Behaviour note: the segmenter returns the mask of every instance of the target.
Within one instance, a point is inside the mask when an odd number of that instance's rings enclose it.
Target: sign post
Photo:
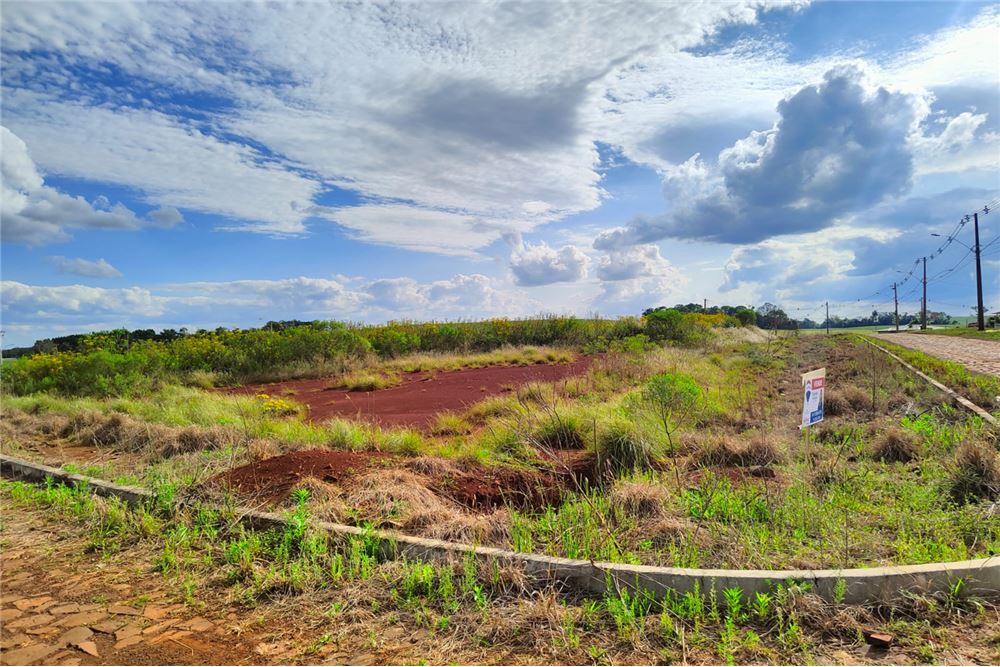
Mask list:
[[[800,428],[805,428],[824,420],[825,368],[821,368],[801,375],[804,394],[804,398]]]

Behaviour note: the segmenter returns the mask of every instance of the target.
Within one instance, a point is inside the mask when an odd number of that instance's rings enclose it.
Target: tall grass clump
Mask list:
[[[621,473],[651,469],[655,458],[655,448],[636,426],[623,418],[613,420],[598,432],[596,451],[599,470],[607,474],[617,475]]]

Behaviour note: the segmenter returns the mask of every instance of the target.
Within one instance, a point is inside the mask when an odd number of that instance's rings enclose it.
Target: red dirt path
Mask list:
[[[308,419],[318,422],[334,417],[356,418],[376,422],[385,426],[428,427],[438,413],[455,410],[460,411],[485,398],[509,391],[509,387],[532,382],[553,382],[585,372],[594,361],[594,356],[583,356],[570,363],[517,366],[494,366],[433,373],[421,372],[406,374],[401,385],[371,392],[351,392],[328,388],[332,379],[296,380],[276,383],[252,385],[226,390],[233,393],[254,394],[264,393],[274,396],[286,396],[308,406]]]

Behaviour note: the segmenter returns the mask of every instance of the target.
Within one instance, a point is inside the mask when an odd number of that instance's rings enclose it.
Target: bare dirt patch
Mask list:
[[[308,407],[308,419],[318,422],[335,417],[355,418],[388,426],[399,426],[425,429],[430,427],[436,414],[447,411],[460,411],[488,397],[508,392],[514,387],[531,382],[553,382],[584,373],[593,363],[595,356],[583,356],[572,362],[560,364],[538,364],[523,366],[496,366],[437,372],[420,372],[404,374],[401,385],[380,390],[351,392],[340,389],[329,389],[332,378],[249,385],[225,390],[230,393],[255,395],[261,393],[293,399]]]
[[[352,489],[372,470],[407,470],[407,458],[381,452],[353,452],[322,450],[307,450],[290,453],[241,466],[216,476],[207,482],[210,486],[232,488],[244,496],[267,502],[282,502],[299,483],[309,479],[316,479],[332,484],[345,491]],[[568,481],[564,476],[547,471],[503,466],[486,466],[478,464],[465,464],[460,467],[449,465],[447,473],[440,475],[420,475],[428,489],[444,499],[471,510],[488,510],[508,505],[537,508],[560,501]],[[421,459],[426,467],[429,456]]]

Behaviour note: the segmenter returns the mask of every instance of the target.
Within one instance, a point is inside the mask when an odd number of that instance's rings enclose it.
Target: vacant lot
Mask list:
[[[666,346],[643,335],[627,336],[600,349],[512,347],[491,362],[465,353],[373,359],[319,379],[220,391],[168,385],[153,393],[103,398],[42,392],[4,398],[3,445],[7,453],[157,490],[158,503],[138,511],[91,498],[85,489],[39,488],[4,481],[4,497],[26,525],[56,514],[70,520],[91,550],[114,563],[145,553],[145,572],[162,577],[180,616],[230,614],[262,631],[260,659],[312,661],[362,650],[372,661],[583,662],[667,660],[697,662],[996,660],[994,603],[959,583],[948,596],[901,598],[888,607],[850,607],[819,601],[806,584],[778,585],[771,595],[750,599],[735,591],[657,600],[621,592],[592,599],[538,585],[516,572],[475,566],[382,562],[364,536],[341,544],[309,529],[312,518],[566,557],[656,565],[785,569],[921,563],[983,557],[1000,552],[1000,470],[995,433],[861,341],[847,336],[772,337],[722,331]],[[825,366],[829,385],[826,422],[804,432],[797,428],[801,406],[800,373]],[[285,512],[294,521],[285,532],[248,532],[227,509],[236,502]],[[859,631],[876,628],[897,636],[888,654],[869,654]],[[284,613],[296,615],[296,632],[272,630]],[[187,510],[168,511],[180,496],[188,499]],[[347,411],[344,395],[366,407]],[[5,526],[7,540],[24,540]]]

